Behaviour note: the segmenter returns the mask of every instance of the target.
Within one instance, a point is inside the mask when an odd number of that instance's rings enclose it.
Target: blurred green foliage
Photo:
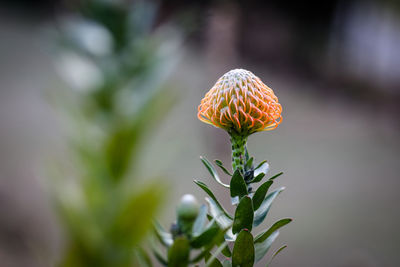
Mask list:
[[[173,104],[174,96],[166,87],[166,79],[176,59],[172,56],[180,38],[167,27],[155,28],[154,21],[157,7],[148,2],[135,2],[131,4],[108,1],[84,1],[75,11],[61,19],[55,37],[57,41],[56,52],[58,59],[57,63],[61,76],[65,78],[71,90],[65,90],[57,93],[57,99],[67,120],[70,140],[69,145],[71,152],[70,166],[64,162],[66,171],[56,176],[53,193],[64,229],[66,242],[60,266],[136,266],[151,262],[142,248],[144,238],[152,226],[152,220],[165,196],[165,183],[156,178],[142,183],[137,182],[151,177],[138,177],[138,161],[142,150],[168,110]]]

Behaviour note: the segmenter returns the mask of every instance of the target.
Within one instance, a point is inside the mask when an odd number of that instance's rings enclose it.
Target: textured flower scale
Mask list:
[[[272,89],[266,85],[256,76],[252,72],[242,69],[236,69],[228,72],[221,77],[205,96],[202,100],[198,108],[198,118],[204,122],[226,130],[232,134],[249,135],[258,131],[266,131],[275,129],[280,123],[282,118],[281,116],[282,108]]]

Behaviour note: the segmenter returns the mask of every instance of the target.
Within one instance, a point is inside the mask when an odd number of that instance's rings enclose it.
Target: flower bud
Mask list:
[[[185,194],[181,199],[180,203],[177,208],[177,214],[179,219],[186,221],[194,221],[196,218],[199,212],[199,205],[196,199],[193,195],[189,194]]]

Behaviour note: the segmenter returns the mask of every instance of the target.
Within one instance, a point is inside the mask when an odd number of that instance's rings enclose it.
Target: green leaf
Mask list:
[[[268,267],[275,257],[283,250],[288,246],[286,245],[285,245],[281,247],[275,252],[274,253],[269,261],[266,266],[267,267]]]
[[[215,245],[219,243],[219,240],[223,239],[222,246],[221,244],[217,250],[218,252],[221,248],[221,250],[218,254],[222,252],[224,249],[224,245],[226,248],[226,243],[224,239],[224,235],[228,230],[228,228],[224,229],[220,229],[220,230],[215,237],[213,241],[209,245],[205,246],[199,254],[193,257],[190,261],[190,263],[196,263],[205,257],[207,253],[211,251]]]
[[[246,170],[250,170],[253,164],[254,159],[252,156],[250,159],[246,161],[245,168]]]
[[[268,196],[264,199],[259,208],[255,211],[254,216],[254,221],[253,226],[257,226],[262,223],[265,218],[267,215],[274,199],[286,188],[282,187],[278,189],[267,195]]]
[[[246,163],[249,159],[249,155],[248,150],[246,145],[245,148],[245,157]]]
[[[254,177],[257,177],[259,174],[264,173],[266,175],[269,170],[269,165],[266,161],[264,162],[262,163],[264,164],[260,164],[254,171]]]
[[[209,252],[207,252],[205,256],[205,261],[210,263],[207,263],[207,266],[212,267],[223,267],[223,266],[220,261],[216,258],[215,257],[210,261],[210,257],[211,258],[214,256]]]
[[[194,182],[209,195],[214,202],[218,209],[222,211],[229,219],[232,219],[232,216],[228,214],[218,201],[215,196],[212,192],[208,187],[207,185],[200,181],[195,180]]]
[[[217,172],[210,162],[204,157],[201,156],[200,158],[203,163],[206,167],[207,168],[211,175],[218,183],[227,188],[229,188],[229,185],[225,184],[221,181],[219,176]]]
[[[230,184],[230,192],[231,198],[239,197],[239,199],[248,194],[247,187],[247,186],[242,175],[241,175],[239,170],[236,170],[233,175]]]
[[[213,247],[209,247],[205,249],[204,249],[199,253],[193,257],[189,262],[193,264],[198,262],[202,260],[205,256],[212,248]],[[197,266],[196,264],[195,266]]]
[[[286,219],[282,219],[273,224],[269,229],[262,233],[256,236],[255,240],[255,244],[257,242],[262,242],[266,240],[271,234],[282,227],[286,225],[292,221],[292,219],[288,218],[284,218]]]
[[[273,180],[277,178],[278,177],[284,173],[282,172],[279,173],[275,175],[270,178],[269,179],[269,180]]]
[[[222,162],[220,160],[216,159],[215,161],[216,165],[222,169],[224,173],[230,176],[232,176],[232,174],[224,167]]]
[[[194,248],[199,248],[207,245],[211,243],[214,239],[220,230],[220,229],[217,224],[216,225],[213,221],[201,234],[193,238],[193,239],[191,242],[191,246]]]
[[[261,242],[254,242],[255,254],[255,261],[257,262],[263,258],[268,251],[272,244],[278,236],[279,235],[279,231],[276,231],[272,233],[268,238]]]
[[[255,250],[253,242],[253,237],[250,232],[246,231],[247,230],[242,230],[238,235],[234,245],[232,256],[232,266],[235,267],[239,266],[242,267],[252,267],[254,264],[255,254]]]
[[[265,173],[262,172],[260,173],[255,177],[254,178],[254,179],[249,182],[251,183],[255,183],[259,182],[265,177]],[[270,181],[272,181],[284,173],[282,172],[281,172],[277,174],[268,179]]]
[[[207,206],[203,204],[200,208],[199,213],[193,225],[192,232],[194,236],[196,236],[200,234],[203,231],[204,227],[207,217],[207,210],[208,212]]]
[[[233,234],[239,233],[242,229],[246,229],[250,231],[252,230],[253,219],[254,213],[251,198],[247,196],[244,196],[239,203],[235,212],[235,216],[232,229]]]
[[[227,216],[221,208],[216,203],[213,199],[206,197],[206,200],[209,204],[210,214],[212,218],[214,218],[218,225],[223,229],[228,229],[226,233],[225,239],[228,241],[234,241],[235,238],[230,228],[232,225],[232,219],[228,217]]]
[[[259,166],[258,164],[256,168],[255,166],[255,170],[258,169],[268,161],[265,160],[261,162],[260,161]]]
[[[167,247],[171,246],[173,242],[173,240],[172,236],[169,232],[165,231],[163,227],[157,222],[155,222],[154,225],[154,229],[157,237],[162,244]]]
[[[256,183],[261,181],[265,176],[265,174],[263,173],[261,173],[259,174],[253,178],[254,179],[249,182],[251,183]]]
[[[261,205],[268,191],[268,190],[273,183],[273,181],[268,181],[264,183],[256,190],[256,191],[253,197],[253,204],[254,210],[257,210]]]
[[[190,247],[189,242],[189,241],[186,237],[180,236],[175,239],[173,244],[170,248],[168,252],[168,266],[171,267],[188,267]]]

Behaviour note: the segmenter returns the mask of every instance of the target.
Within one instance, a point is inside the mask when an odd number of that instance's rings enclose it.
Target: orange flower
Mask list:
[[[272,89],[266,85],[256,76],[252,72],[242,69],[236,69],[228,72],[221,77],[205,96],[202,100],[198,108],[198,119],[204,122],[226,130],[231,134],[234,133],[242,135],[249,135],[255,132],[273,130],[280,124],[282,118],[281,114],[282,108]]]

